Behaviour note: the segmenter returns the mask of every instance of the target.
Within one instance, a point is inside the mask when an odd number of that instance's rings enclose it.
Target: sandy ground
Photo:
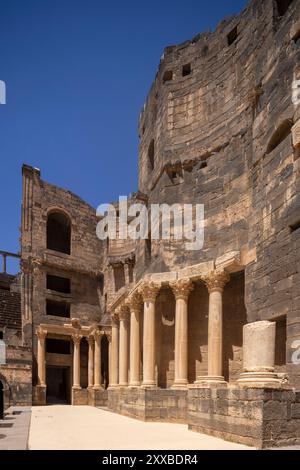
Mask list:
[[[74,406],[54,405],[45,407],[32,407],[32,413],[29,440],[29,449],[34,450],[42,449],[57,450],[118,450],[137,449],[186,450],[241,450],[252,449],[246,446],[227,442],[220,439],[189,431],[186,425],[177,424],[142,422],[100,409],[86,406]]]

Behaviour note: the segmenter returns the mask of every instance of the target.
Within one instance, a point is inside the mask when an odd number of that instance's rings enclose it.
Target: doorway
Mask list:
[[[70,380],[70,367],[60,367],[48,366],[46,370],[47,396],[47,404],[70,404],[70,391],[71,387]]]

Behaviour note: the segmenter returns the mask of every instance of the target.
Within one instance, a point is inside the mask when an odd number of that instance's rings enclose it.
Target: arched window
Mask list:
[[[292,120],[288,119],[287,119],[278,127],[272,136],[269,142],[267,149],[267,154],[271,152],[282,142],[286,139],[291,132],[291,127],[292,129],[293,124]]]
[[[148,157],[150,170],[152,171],[154,170],[155,162],[155,149],[154,140],[152,139],[149,146],[148,151]]]
[[[276,0],[276,2],[278,14],[280,17],[284,15],[287,11],[289,7],[293,1],[294,0]]]
[[[60,212],[52,212],[48,215],[47,224],[47,249],[53,250],[67,254],[70,254],[71,250],[71,223],[69,218],[64,214]]]

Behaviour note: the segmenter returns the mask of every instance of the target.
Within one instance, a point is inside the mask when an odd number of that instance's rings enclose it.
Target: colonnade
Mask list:
[[[155,302],[161,286],[157,283],[150,281],[142,284],[121,306],[117,308],[112,316],[112,323],[110,375],[110,387],[136,387],[141,386],[147,388],[156,386],[155,367],[156,361]],[[208,375],[204,377],[198,377],[196,382],[224,382],[222,371],[222,295],[225,284],[229,281],[230,277],[225,271],[215,271],[203,279],[209,293],[208,346]],[[174,294],[176,303],[175,314],[175,374],[173,388],[187,387],[188,383],[188,303],[189,296],[193,289],[193,282],[189,279],[182,279],[168,283]],[[140,323],[143,317],[143,348],[142,375],[140,370],[141,364],[141,352]]]

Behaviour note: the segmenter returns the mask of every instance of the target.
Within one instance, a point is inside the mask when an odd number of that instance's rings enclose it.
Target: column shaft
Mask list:
[[[95,336],[94,360],[94,389],[100,389],[101,387],[101,335],[100,335],[96,333]]]
[[[185,386],[188,382],[188,311],[187,300],[179,297],[176,301],[175,326],[175,377],[174,386],[179,385]]]
[[[126,314],[122,313],[120,317],[120,332],[119,355],[119,385],[124,387],[128,385],[128,322]]]
[[[73,351],[73,388],[79,389],[81,388],[80,381],[80,345],[81,337],[79,336],[74,336],[73,339],[74,350]]]
[[[88,388],[92,388],[94,385],[94,338],[92,337],[93,338],[89,338],[88,342],[89,346],[88,355]]]
[[[209,297],[209,309],[208,332],[208,377],[222,377],[222,362],[223,340],[222,330],[223,328],[222,301],[222,291],[211,291]]]
[[[111,340],[110,359],[110,387],[114,387],[118,385],[118,381],[119,369],[118,362],[119,340],[119,330],[118,321],[115,319],[113,319],[112,326],[112,336]]]
[[[41,387],[46,385],[45,376],[45,334],[43,333],[38,333],[38,383]]]
[[[149,300],[144,302],[144,318],[143,341],[143,386],[156,386],[155,375],[155,301]]]
[[[140,312],[139,308],[131,309],[130,316],[130,386],[140,386]]]

